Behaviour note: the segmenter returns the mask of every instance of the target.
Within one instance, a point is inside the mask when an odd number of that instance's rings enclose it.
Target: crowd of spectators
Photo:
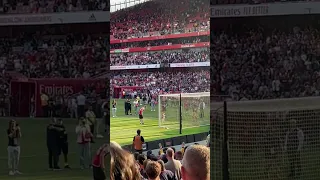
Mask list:
[[[55,35],[46,32],[51,30],[44,31],[40,30],[38,32],[29,33],[30,29],[26,27],[26,32],[20,33],[16,36],[8,37],[0,39],[0,79],[1,83],[0,90],[0,103],[4,105],[5,112],[0,112],[0,116],[4,116],[9,115],[9,108],[13,97],[10,96],[10,82],[12,79],[33,78],[93,78],[98,77],[104,73],[107,68],[109,55],[106,50],[107,44],[101,36],[79,34]],[[66,99],[71,97],[50,97],[54,100],[58,98]],[[11,109],[11,114],[15,115],[19,112],[12,112],[15,110]],[[95,92],[105,94],[105,92]]]
[[[7,14],[14,14],[45,13],[65,12],[88,11],[95,11],[99,10],[108,11],[110,7],[109,0],[4,0],[0,2],[0,7],[3,8],[3,12]]]
[[[184,71],[162,72],[133,72],[123,73],[125,72],[111,74],[110,85],[111,91],[113,86],[138,86],[143,87],[147,90],[152,94],[157,94],[161,91],[170,93],[171,92],[193,93],[198,92],[209,92],[210,86],[210,75],[209,71],[203,70],[193,71]]]
[[[179,180],[183,179],[194,180],[210,180],[210,152],[208,147],[196,144],[194,145],[183,147],[181,150],[177,151],[173,148],[165,148],[160,150],[158,155],[153,154],[150,150],[147,155],[136,153],[132,154],[129,152],[123,149],[116,142],[111,142],[110,145],[111,165],[110,172],[111,172],[110,176],[111,180],[116,180],[120,179],[123,180],[127,179],[136,180]]]
[[[151,36],[155,33],[156,34],[169,34],[177,32],[196,31],[200,31],[203,29],[209,30],[209,17],[210,19],[209,10],[209,1],[201,0],[188,1],[188,0],[171,1],[169,0],[156,0],[152,1],[149,1],[145,3],[139,4],[129,8],[123,9],[111,14],[111,30],[112,38],[119,39],[125,39],[129,37],[141,37],[146,35]]]
[[[211,51],[213,59],[212,64],[213,70],[212,83],[214,92],[232,96],[235,100],[284,98],[310,96],[320,96],[320,40],[319,29],[294,27],[289,31],[282,30],[264,31],[263,27],[254,29],[248,30],[244,33],[239,34],[233,33],[220,33],[213,37],[213,42]]]
[[[106,44],[103,39],[86,36],[78,36],[69,35],[61,37],[51,37],[41,36],[39,37],[35,36],[30,38],[26,37],[21,37],[13,39],[1,39],[0,48],[1,55],[0,56],[0,67],[2,70],[19,72],[20,73],[27,77],[34,78],[89,78],[101,73],[104,72],[107,67],[107,59]]]
[[[212,5],[216,5],[233,4],[254,4],[271,3],[277,3],[294,2],[298,2],[295,0],[210,0],[211,4]],[[308,0],[298,0],[301,1],[310,1]]]
[[[198,36],[194,37],[181,38],[173,39],[166,39],[160,40],[146,41],[134,42],[126,43],[114,44],[110,44],[110,49],[121,49],[126,48],[141,47],[158,46],[165,45],[184,44],[195,43],[204,42],[208,42],[210,41],[209,36]]]
[[[168,51],[150,52],[132,53],[112,54],[110,57],[110,65],[113,66],[139,65],[155,64],[170,63],[183,63],[204,62],[210,62],[209,51],[210,50],[204,49],[200,51],[193,51],[191,50],[187,51],[189,52],[180,50],[181,51]]]

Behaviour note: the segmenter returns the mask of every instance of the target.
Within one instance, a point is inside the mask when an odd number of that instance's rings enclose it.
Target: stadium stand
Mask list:
[[[1,38],[1,47],[0,66],[2,71],[3,91],[2,93],[5,97],[7,115],[20,115],[16,110],[9,113],[10,99],[8,95],[17,92],[13,89],[9,89],[11,82],[24,79],[33,79],[42,78],[55,79],[61,78],[84,79],[93,79],[104,73],[107,68],[107,63],[109,58],[106,52],[106,40],[103,35],[95,32],[87,33],[73,33],[79,25],[69,25],[67,29],[65,25],[58,25],[51,27],[24,26],[23,30],[19,27],[7,27],[0,29],[4,32],[8,30],[12,32],[11,36]],[[99,93],[104,93],[99,87]],[[62,94],[65,98],[70,95]],[[85,28],[87,25],[80,25]],[[12,103],[10,107],[15,107]],[[103,86],[106,84],[102,82]]]
[[[286,29],[280,29],[276,31],[263,26],[249,31],[237,31],[237,33],[224,33],[214,32],[217,34],[213,38],[212,51],[214,67],[214,76],[219,77],[215,83],[220,86],[215,88],[215,91],[225,95],[233,96],[235,100],[248,99],[263,99],[284,98],[310,96],[318,96],[320,84],[319,73],[319,52],[317,48],[319,47],[318,36],[318,23],[309,28],[301,26],[292,26]]]
[[[227,113],[217,110],[215,114],[215,118],[212,122],[215,129],[212,134],[214,151],[213,161],[215,165],[213,171],[214,179],[225,179],[223,172],[223,166],[227,161],[229,165],[229,175],[231,179],[300,179],[311,180],[320,179],[317,170],[319,165],[315,164],[319,150],[319,142],[315,137],[319,136],[319,106],[317,102],[319,98],[320,77],[319,54],[319,15],[308,15],[301,15],[248,17],[242,18],[214,18],[210,52],[212,59],[211,89],[218,95],[224,95],[232,98],[233,102],[227,101]],[[228,161],[223,160],[223,143],[220,143],[224,134],[223,124],[226,117],[228,121],[228,147],[229,157]],[[295,138],[299,139],[299,144],[290,142],[290,146],[298,145],[296,147],[288,150],[287,143],[289,132]],[[297,163],[293,165],[292,153],[297,153]],[[224,107],[216,101],[217,107]],[[293,2],[298,6],[304,3]],[[300,134],[294,134],[297,130]]]
[[[46,0],[42,1],[34,0],[28,0],[6,1],[1,1],[0,7],[4,10],[0,16],[1,21],[0,26],[1,37],[0,46],[0,64],[2,85],[1,98],[5,103],[6,115],[24,116],[30,113],[20,113],[15,110],[16,105],[11,104],[14,98],[13,92],[18,93],[15,88],[11,86],[12,82],[24,81],[27,79],[34,81],[40,78],[46,78],[51,79],[53,83],[58,79],[66,78],[75,79],[87,79],[87,83],[82,86],[91,86],[89,81],[103,75],[108,67],[109,55],[106,51],[109,40],[109,36],[105,36],[109,30],[109,24],[102,21],[109,21],[109,16],[102,17],[100,13],[109,9],[109,1],[104,0],[84,1],[64,1]],[[105,87],[106,83],[100,82],[101,86],[97,86],[96,93],[105,95],[101,87]],[[73,15],[75,12],[77,16],[86,17],[79,20]],[[63,94],[63,99],[68,99],[70,95]],[[75,92],[83,88],[74,88]],[[32,98],[29,93],[28,98]],[[47,14],[42,17],[41,14]],[[91,23],[97,21],[97,23]],[[93,28],[88,31],[89,28]],[[63,101],[67,103],[67,100]]]
[[[62,0],[41,0],[43,1],[37,0],[15,0],[13,1],[5,0],[1,2],[0,7],[4,8],[3,9],[3,12],[7,14],[24,14],[33,13],[31,14],[38,13],[58,13],[65,12],[88,11],[94,11],[101,10],[105,11],[109,10],[109,1],[105,0],[88,0],[82,1],[74,0],[70,1]]]
[[[123,86],[136,86],[147,87],[144,89],[152,93],[150,94],[157,94],[161,91],[169,93],[178,92],[190,93],[197,92],[208,92],[210,87],[209,84],[209,79],[210,75],[209,72],[204,70],[200,71],[195,70],[190,72],[183,71],[181,72],[148,72],[142,73],[144,72],[116,73],[112,74],[112,78],[110,79],[111,83],[110,83],[112,88],[112,85]]]
[[[210,61],[209,56],[209,51],[207,50],[203,50],[199,52],[195,51],[189,50],[189,52],[174,51],[150,52],[135,53],[117,54],[112,54],[110,58],[110,65],[113,66],[137,65],[157,64],[166,63],[183,63],[204,62],[208,62]]]
[[[131,48],[134,47],[140,47],[159,46],[164,45],[183,44],[187,44],[203,42],[209,42],[209,37],[207,36],[196,36],[194,37],[190,37],[174,39],[167,39],[148,41],[142,41],[136,42],[111,44],[110,49]]]
[[[18,72],[30,78],[90,78],[100,73],[107,68],[105,63],[107,56],[105,51],[106,45],[103,39],[93,37],[92,39],[90,35],[75,35],[72,34],[64,36],[60,36],[53,39],[52,36],[41,36],[33,35],[31,39],[29,35],[22,35],[17,39],[1,39],[2,47],[2,53],[0,66],[6,70]],[[5,48],[9,46],[13,48]]]
[[[141,4],[139,4],[129,8],[123,9],[111,14],[111,39],[125,39],[135,37],[151,36],[177,33],[192,32],[196,32],[202,30],[209,30],[209,6],[206,5],[205,1],[200,0],[190,1],[183,0],[181,1],[172,1],[166,0],[164,1],[157,0],[153,1],[149,1]]]
[[[166,92],[201,92],[209,89],[207,82],[209,82],[209,72],[206,67],[199,71],[194,70],[200,65],[194,63],[209,63],[209,57],[208,46],[209,38],[208,34],[201,34],[189,35],[189,33],[196,32],[205,32],[210,29],[209,22],[209,8],[204,1],[199,0],[193,1],[170,1],[154,1],[148,1],[128,8],[122,9],[111,14],[111,37],[110,35],[112,53],[111,51],[110,62],[112,72],[110,82],[111,94],[115,97],[119,97],[113,90],[113,86],[138,86],[147,87],[142,91],[151,92],[159,91]],[[153,67],[160,68],[169,67],[174,64],[178,67],[190,67],[185,69],[180,69],[176,72],[166,69],[169,72],[150,71],[147,69]],[[198,47],[195,43],[207,43]],[[175,35],[180,35],[177,37],[164,35]],[[128,72],[123,72],[124,68]],[[143,38],[151,38],[146,40]]]

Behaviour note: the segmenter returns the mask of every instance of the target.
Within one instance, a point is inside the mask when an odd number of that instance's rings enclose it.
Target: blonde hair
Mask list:
[[[110,179],[113,180],[141,180],[141,177],[137,167],[136,164],[135,160],[132,154],[127,151],[122,149],[120,145],[114,142],[110,142],[110,153],[111,157],[110,164]]]

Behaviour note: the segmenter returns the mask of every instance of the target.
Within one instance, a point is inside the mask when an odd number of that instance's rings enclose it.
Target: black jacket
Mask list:
[[[47,135],[46,139],[47,147],[50,148],[55,148],[58,144],[57,145],[58,141],[58,134],[57,130],[54,129],[54,125],[53,124],[49,124],[47,127],[46,132],[46,137]]]

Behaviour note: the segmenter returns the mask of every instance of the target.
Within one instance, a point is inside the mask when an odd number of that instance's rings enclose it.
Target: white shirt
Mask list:
[[[71,101],[71,107],[77,107],[77,100],[74,98],[72,98]]]
[[[205,108],[205,103],[203,102],[202,101],[199,105],[199,109],[206,109]],[[202,108],[201,107],[202,105]]]
[[[81,94],[77,96],[77,105],[85,105],[86,99],[87,98],[83,95]]]

